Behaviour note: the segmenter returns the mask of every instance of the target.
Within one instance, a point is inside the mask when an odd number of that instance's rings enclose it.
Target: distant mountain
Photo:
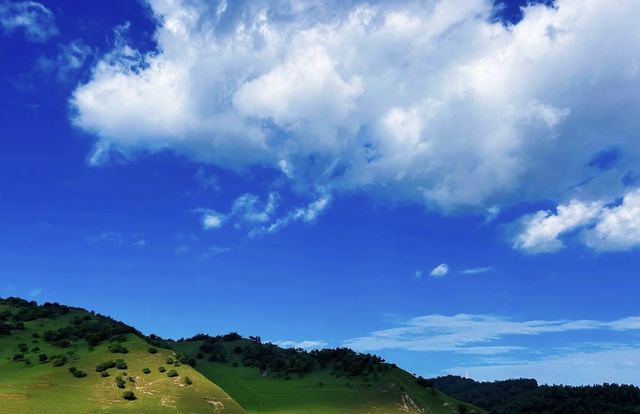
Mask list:
[[[640,414],[640,388],[630,385],[607,384],[592,386],[558,386],[538,385],[535,379],[515,379],[491,382],[480,382],[452,375],[429,379],[435,387],[449,395],[468,402],[485,409],[492,414]]]
[[[0,299],[0,414],[30,413],[47,414],[102,413],[110,414],[129,413],[223,413],[322,414],[355,413],[430,413],[434,414],[481,413],[485,411],[446,396],[422,378],[417,378],[373,355],[361,354],[345,348],[309,352],[299,349],[285,349],[262,341],[256,337],[244,338],[235,333],[218,336],[198,335],[188,340],[172,341],[153,336],[146,337],[134,328],[105,316],[84,310],[54,303],[39,304],[17,298]]]

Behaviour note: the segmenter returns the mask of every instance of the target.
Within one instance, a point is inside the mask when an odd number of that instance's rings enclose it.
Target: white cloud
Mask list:
[[[431,276],[436,277],[442,277],[449,273],[449,267],[446,263],[442,263],[434,268],[430,273]]]
[[[506,26],[491,19],[493,2],[489,0],[362,3],[303,3],[292,1],[212,2],[148,0],[159,23],[156,35],[159,50],[143,55],[120,38],[114,50],[95,65],[90,81],[77,88],[71,98],[74,124],[98,136],[92,161],[98,163],[113,150],[131,154],[170,149],[198,161],[236,170],[260,164],[280,170],[300,193],[322,187],[327,194],[356,190],[388,199],[423,203],[434,210],[472,210],[495,218],[502,207],[528,201],[548,200],[565,207],[570,199],[581,200],[588,210],[593,200],[619,198],[625,191],[621,178],[639,166],[640,148],[636,142],[640,121],[635,110],[640,104],[640,60],[635,52],[640,46],[637,23],[640,18],[640,3],[631,1],[556,0],[556,7],[527,6],[519,24]],[[588,211],[559,212],[534,215],[531,231],[516,242],[518,248],[533,251],[553,251],[563,247],[559,237],[587,221]],[[595,170],[589,162],[601,150],[614,147],[623,155],[606,171]],[[602,232],[622,246],[630,242],[611,236],[605,228]],[[620,227],[634,224],[622,219]]]
[[[493,270],[493,267],[488,266],[490,267],[481,267],[469,268],[461,270],[459,273],[468,275],[475,274],[485,273],[489,272]]]
[[[9,1],[0,1],[0,26],[5,33],[12,33],[16,31],[22,31],[28,40],[34,42],[41,43],[58,34],[58,30],[55,22],[55,18],[52,12],[42,4],[34,1],[19,1],[15,2]]]
[[[605,209],[599,218],[598,222],[594,228],[585,232],[585,241],[588,246],[596,250],[628,250],[640,245],[640,189],[637,189],[625,195],[621,205]]]
[[[325,341],[319,340],[306,340],[300,341],[284,340],[279,341],[267,341],[284,348],[301,348],[306,350],[313,349],[317,349],[324,348],[329,344]]]
[[[216,229],[222,227],[226,217],[222,214],[210,210],[206,210],[202,217],[202,225],[205,230]]]
[[[517,224],[518,230],[513,242],[513,247],[533,253],[554,252],[564,247],[561,237],[571,232],[579,231],[579,240],[592,249],[603,251],[628,250],[640,245],[640,189],[634,189],[624,195],[622,202],[618,205],[606,205],[602,202],[593,202],[587,203],[574,200],[567,204],[558,206],[555,213],[548,211],[539,211],[532,215],[524,217]]]
[[[598,218],[602,208],[601,204],[596,202],[587,204],[574,200],[567,204],[558,206],[555,213],[548,211],[540,211],[530,216],[524,217],[521,221],[522,228],[512,244],[516,248],[534,253],[553,252],[562,249],[564,245],[558,236],[584,226]]]
[[[385,349],[401,349],[413,351],[447,351],[470,354],[492,354],[508,352],[524,348],[503,342],[508,338],[518,336],[527,336],[576,331],[599,330],[640,330],[639,317],[633,317],[612,321],[582,320],[533,320],[517,321],[502,317],[480,314],[459,314],[451,316],[434,314],[413,318],[401,323],[397,327],[372,332],[365,336],[346,340],[345,345],[361,351],[377,351]]]

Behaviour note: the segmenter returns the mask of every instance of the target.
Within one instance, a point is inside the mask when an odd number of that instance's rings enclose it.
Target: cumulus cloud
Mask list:
[[[442,263],[434,268],[430,273],[431,276],[436,277],[442,277],[449,273],[449,267],[446,263]]]
[[[130,154],[169,149],[198,161],[236,170],[261,165],[280,170],[299,192],[324,188],[327,194],[356,190],[387,199],[417,202],[445,211],[469,210],[495,217],[501,207],[527,201],[550,200],[563,206],[571,199],[580,200],[588,211],[593,200],[618,198],[626,191],[623,178],[639,166],[640,148],[636,142],[640,121],[636,108],[640,107],[640,60],[638,56],[640,3],[631,1],[557,0],[554,7],[528,5],[517,25],[506,25],[493,19],[493,1],[305,2],[287,0],[247,2],[205,2],[197,0],[148,0],[157,20],[157,51],[141,53],[121,38],[112,51],[95,65],[90,81],[77,87],[71,98],[74,124],[98,136],[92,162],[102,162],[112,150]],[[531,229],[546,228],[541,232],[530,232],[515,243],[518,248],[534,251],[554,251],[563,247],[558,237],[581,225],[590,213],[570,204],[571,211],[534,215]],[[619,155],[603,169],[592,162],[597,153],[615,148]],[[613,235],[616,224],[611,224],[600,233],[622,246],[630,243]],[[618,217],[620,227],[633,224]]]
[[[540,211],[530,216],[524,217],[521,221],[522,230],[517,235],[513,243],[514,247],[520,249],[535,253],[548,252],[556,251],[562,249],[564,245],[559,236],[588,224],[597,218],[600,214],[602,208],[601,204],[596,202],[588,204],[574,200],[567,204],[558,206],[555,213],[550,211]]]
[[[507,337],[540,335],[573,331],[602,330],[639,330],[638,317],[625,318],[615,321],[577,320],[532,320],[518,321],[492,315],[476,314],[459,314],[451,316],[437,314],[417,317],[404,322],[393,328],[373,332],[365,336],[346,340],[345,345],[361,351],[377,351],[387,349],[401,349],[413,351],[447,351],[470,354],[496,354],[508,352],[524,348],[503,343]]]
[[[53,13],[46,7],[40,3],[33,1],[20,1],[16,2],[8,1],[0,1],[0,26],[4,33],[12,33],[20,30],[29,41],[39,43],[43,43],[53,36],[57,35],[58,31]]]
[[[585,241],[588,246],[597,250],[628,250],[640,245],[640,190],[636,190],[625,195],[621,204],[617,206],[605,209],[600,217],[595,227],[585,233]]]
[[[560,205],[556,208],[556,212],[546,211],[539,211],[532,215],[524,217],[516,225],[517,231],[513,241],[513,247],[533,253],[552,252],[564,248],[562,236],[577,231],[577,241],[581,242],[592,249],[602,251],[628,250],[640,245],[640,189],[635,189],[625,194],[618,205],[607,204],[599,201],[587,203],[574,200],[564,205]]]

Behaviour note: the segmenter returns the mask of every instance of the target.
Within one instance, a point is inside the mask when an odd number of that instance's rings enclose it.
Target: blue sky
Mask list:
[[[630,2],[559,0],[553,4],[493,3],[484,0],[443,2],[325,2],[305,1],[213,2],[152,0],[148,2],[0,1],[0,103],[0,297],[13,295],[86,307],[116,317],[147,332],[177,338],[202,331],[214,334],[234,330],[287,345],[351,347],[380,355],[419,375],[465,374],[481,380],[524,376],[555,383],[640,382],[640,311],[637,304],[640,233],[640,192],[638,186],[640,82],[639,38],[635,27],[640,7]]]

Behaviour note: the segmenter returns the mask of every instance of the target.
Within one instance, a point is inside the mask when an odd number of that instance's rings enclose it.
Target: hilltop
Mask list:
[[[479,409],[446,396],[422,378],[417,378],[374,355],[362,354],[343,348],[307,352],[300,349],[285,349],[253,337],[245,338],[235,333],[218,336],[199,335],[187,340],[166,340],[153,335],[147,337],[134,328],[111,318],[82,309],[53,303],[39,304],[17,298],[0,299],[0,413],[153,413],[327,413],[425,413],[442,414],[484,412]]]

